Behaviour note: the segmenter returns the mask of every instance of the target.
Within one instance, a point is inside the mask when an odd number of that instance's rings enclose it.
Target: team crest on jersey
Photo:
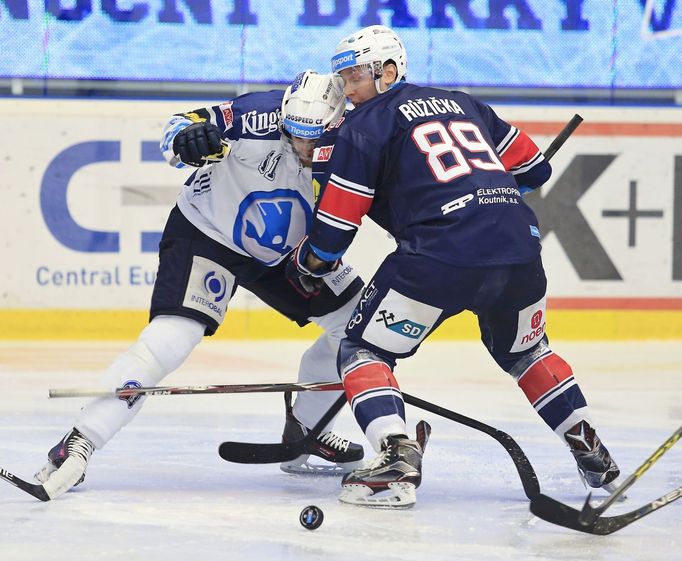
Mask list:
[[[267,265],[275,265],[291,252],[306,234],[306,229],[312,218],[312,209],[301,193],[292,189],[277,189],[272,191],[258,191],[250,193],[241,203],[235,220],[233,235],[234,242],[247,253]]]

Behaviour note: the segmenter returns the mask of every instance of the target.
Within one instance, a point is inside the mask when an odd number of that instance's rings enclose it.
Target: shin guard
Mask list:
[[[570,366],[557,354],[550,352],[532,363],[517,379],[518,384],[534,408],[549,427],[564,441],[563,433],[571,426],[582,420],[588,419],[587,412],[587,403],[574,377]]]
[[[389,365],[382,361],[377,356],[355,356],[356,359],[345,366],[342,372],[345,392],[357,421],[375,450],[379,451],[386,436],[393,434],[406,434],[404,402],[397,382]]]

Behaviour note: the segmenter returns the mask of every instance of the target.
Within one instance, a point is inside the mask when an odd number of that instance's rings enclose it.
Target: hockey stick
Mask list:
[[[597,507],[592,507],[590,504],[591,492],[587,498],[585,504],[580,514],[579,522],[584,525],[589,525],[595,518],[601,514],[622,495],[629,488],[664,454],[682,437],[682,425],[646,460],[646,461],[617,488],[615,492],[608,497]]]
[[[547,161],[549,161],[561,147],[582,122],[583,118],[577,114],[574,115],[559,133],[544,152],[544,156]]]
[[[313,442],[324,428],[336,415],[342,408],[346,401],[345,395],[341,395],[333,405],[302,440],[284,444],[256,444],[234,443],[223,443],[220,448],[221,457],[223,455],[222,451],[224,444],[234,444],[236,450],[240,447],[251,447],[246,451],[255,450],[255,455],[259,457],[260,461],[243,461],[239,463],[267,463],[292,460],[304,454],[309,444]],[[4,469],[0,468],[0,478],[38,499],[42,501],[50,501],[51,499],[43,485],[30,483],[18,477]],[[324,386],[324,389],[331,389],[332,383],[322,383],[320,384],[306,384],[306,386]],[[300,386],[297,384],[280,384],[290,386]],[[167,393],[158,393],[153,395],[171,395]],[[272,456],[276,459],[268,459]]]
[[[531,500],[530,508],[532,513],[546,521],[554,524],[585,533],[597,535],[608,535],[628,525],[682,497],[682,486],[632,511],[619,515],[608,517],[597,516],[593,521],[586,525],[582,524],[579,520],[581,512],[548,496],[541,493]]]
[[[521,448],[509,434],[486,424],[408,394],[402,393],[405,403],[430,412],[489,435],[502,445],[512,460],[520,478],[526,496],[531,500],[540,494],[540,487],[537,476],[529,460]]]
[[[341,408],[342,403],[337,410],[333,410],[340,402],[336,402],[334,406],[313,429],[311,429],[304,439],[295,442],[275,444],[264,444],[237,442],[228,441],[221,444],[219,450],[220,456],[227,461],[238,463],[256,464],[267,463],[278,463],[292,460],[304,453],[309,443],[313,442],[321,430]],[[426,401],[402,392],[404,402],[482,432],[492,437],[502,445],[510,456],[517,470],[526,496],[531,499],[540,493],[540,488],[535,471],[523,451],[510,435],[483,423]]]
[[[572,529],[588,533],[604,535],[614,532],[619,529],[682,497],[682,486],[633,511],[621,515],[610,517],[601,517],[602,513],[612,505],[628,489],[664,454],[682,437],[682,425],[657,449],[657,450],[606,499],[597,508],[590,505],[591,493],[589,494],[581,512],[541,493],[531,500],[531,512],[546,521]]]
[[[113,390],[91,389],[49,389],[49,398],[78,397],[109,397],[126,398],[144,395],[183,395],[206,394],[241,393],[266,392],[309,391],[342,391],[344,385],[340,382],[322,382],[318,383],[302,383],[245,384],[225,385],[191,386],[141,387],[126,387]]]
[[[178,395],[232,393],[304,391],[335,391],[344,390],[341,381],[303,384],[290,383],[272,384],[256,384],[130,388],[120,388],[114,391],[81,389],[54,389],[49,392],[50,397],[120,397],[124,398],[140,395]],[[279,463],[293,460],[302,454],[343,406],[345,396],[341,397],[308,433],[305,438],[298,441],[286,443],[249,443],[226,441],[219,446],[219,455],[227,461],[252,464],[269,463]],[[537,477],[529,461],[521,449],[511,436],[485,424],[407,394],[403,394],[405,402],[483,432],[496,439],[510,455],[520,476],[525,493],[529,499],[540,492]]]
[[[38,499],[42,501],[50,501],[51,499],[42,485],[38,484],[33,484],[27,481],[21,479],[4,469],[0,468],[0,478]]]
[[[306,453],[309,446],[314,442],[325,427],[340,411],[346,403],[346,398],[345,394],[339,397],[313,428],[308,431],[304,438],[296,441],[284,443],[250,443],[226,441],[219,445],[219,454],[224,460],[236,463],[253,464],[278,463],[291,461]]]

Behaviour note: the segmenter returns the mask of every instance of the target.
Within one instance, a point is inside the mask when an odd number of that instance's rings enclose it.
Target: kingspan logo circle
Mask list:
[[[204,276],[203,282],[203,286],[206,293],[211,296],[214,302],[220,302],[225,297],[227,286],[227,282],[224,276],[218,275],[215,271],[211,271]]]

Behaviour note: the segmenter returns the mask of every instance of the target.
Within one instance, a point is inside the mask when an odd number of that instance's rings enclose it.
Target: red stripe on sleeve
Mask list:
[[[531,366],[520,378],[518,384],[532,405],[542,396],[565,380],[571,377],[573,373],[570,366],[559,356],[555,354],[552,354],[540,360]]]
[[[538,153],[539,149],[526,133],[519,131],[520,133],[500,158],[507,171],[514,167],[521,165],[529,161]]]
[[[367,214],[373,201],[372,197],[363,196],[340,188],[330,181],[326,187],[319,205],[320,210],[344,221],[349,222],[359,227],[363,216]]]

